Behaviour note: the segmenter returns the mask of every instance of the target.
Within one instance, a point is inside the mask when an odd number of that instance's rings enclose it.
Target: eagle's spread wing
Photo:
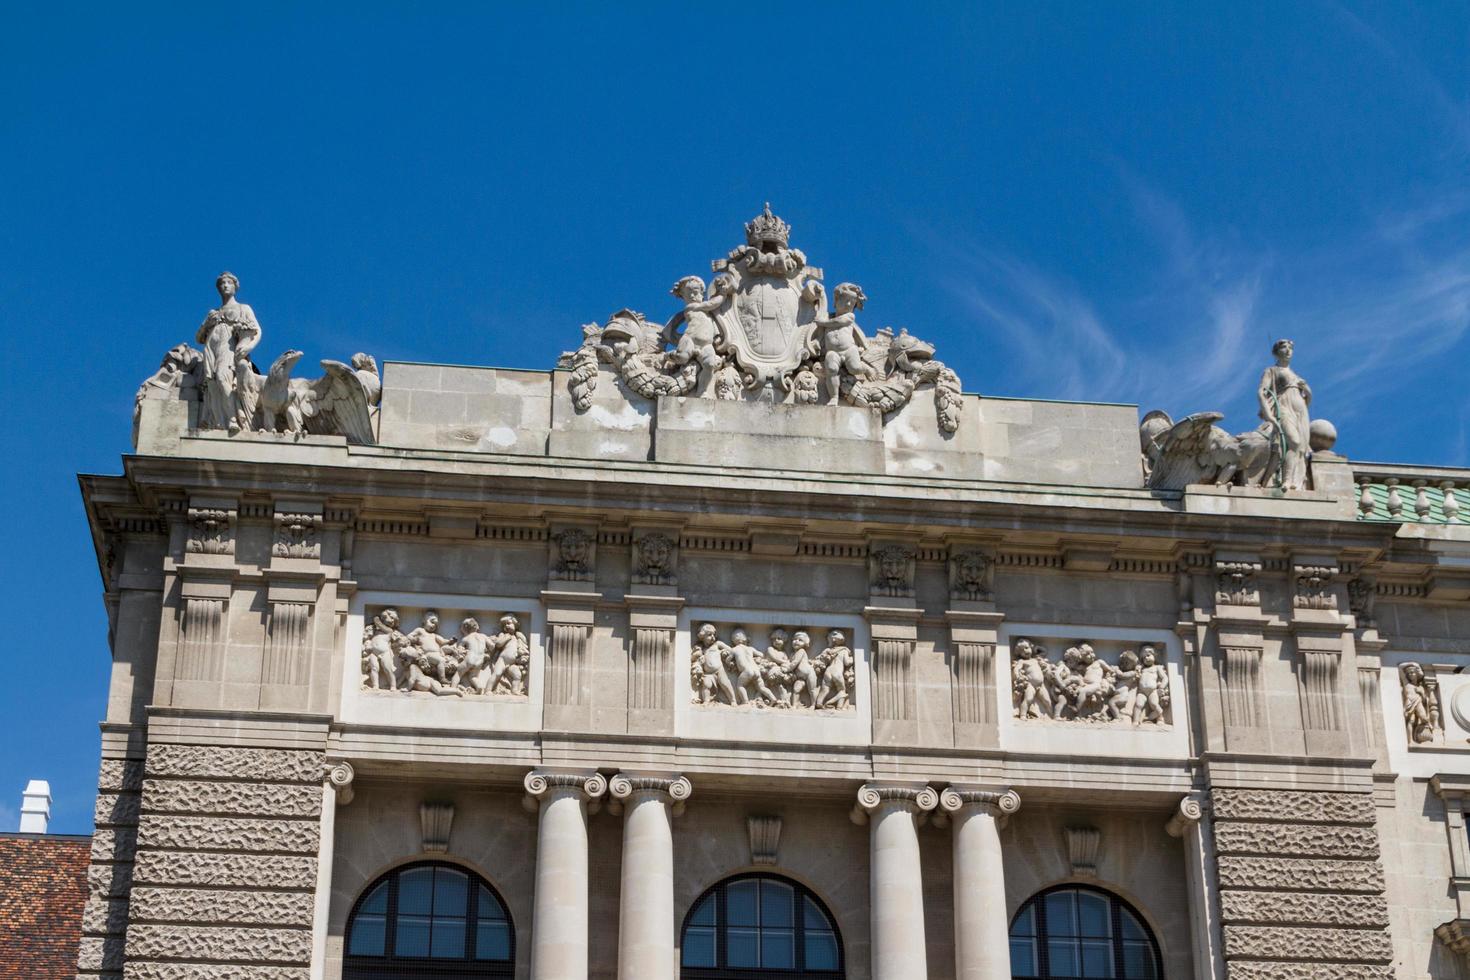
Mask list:
[[[1181,489],[1189,485],[1207,482],[1216,474],[1217,466],[1208,458],[1211,447],[1213,427],[1224,415],[1214,412],[1204,412],[1189,415],[1155,437],[1148,486],[1154,489]]]
[[[314,434],[343,435],[352,444],[372,444],[375,440],[371,417],[371,397],[362,380],[349,365],[333,360],[324,360],[320,363],[327,373],[312,383],[316,411],[306,420],[307,430]]]

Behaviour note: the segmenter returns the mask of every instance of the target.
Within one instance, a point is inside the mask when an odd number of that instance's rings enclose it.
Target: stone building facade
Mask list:
[[[1470,976],[1470,836],[1470,471],[1353,462],[1333,452],[1332,426],[1308,419],[1310,393],[1281,344],[1259,384],[1262,425],[1233,437],[1207,412],[1178,421],[1131,407],[963,395],[957,373],[908,331],[866,330],[862,288],[846,281],[829,289],[767,208],[714,274],[678,280],[666,324],[619,309],[549,371],[330,360],[318,381],[292,379],[297,350],[256,372],[251,355],[263,331],[229,275],[193,346],[176,347],[138,393],[134,448],[118,474],[80,480],[103,579],[113,660],[79,976],[149,980],[475,976],[631,978],[801,976],[880,980],[1080,975],[1208,980],[1414,980]]]

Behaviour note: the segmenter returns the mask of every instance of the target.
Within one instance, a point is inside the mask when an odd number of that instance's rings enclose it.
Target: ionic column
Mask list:
[[[532,929],[531,980],[575,980],[588,977],[589,923],[588,848],[587,813],[607,788],[607,781],[597,772],[554,772],[538,770],[528,773],[524,780],[528,808],[539,809],[539,816]]]
[[[1012,976],[1009,955],[1009,922],[1004,885],[1003,856],[999,833],[1009,815],[1018,811],[1022,800],[1014,790],[996,791],[968,790],[951,787],[941,793],[940,804],[953,823],[953,877],[956,980],[1008,980]]]
[[[937,806],[938,794],[928,786],[896,786],[867,784],[860,788],[853,819],[870,824],[871,977],[875,980],[928,980],[921,872],[917,828],[923,815]]]
[[[322,808],[319,819],[319,848],[314,903],[312,935],[312,949],[309,973],[311,980],[320,980],[324,977],[335,838],[335,816],[337,806],[350,803],[354,794],[352,784],[356,773],[350,763],[342,761],[329,766],[324,784]]]
[[[1185,846],[1186,876],[1194,957],[1194,974],[1197,980],[1223,980],[1226,974],[1222,954],[1220,920],[1215,897],[1218,893],[1212,832],[1200,801],[1192,796],[1185,796],[1181,801],[1176,812],[1165,825],[1166,833],[1183,839]]]
[[[619,773],[610,780],[611,793],[625,811],[621,876],[618,975],[621,980],[673,980],[677,976],[673,884],[672,816],[678,815],[693,789],[686,777],[652,777]]]

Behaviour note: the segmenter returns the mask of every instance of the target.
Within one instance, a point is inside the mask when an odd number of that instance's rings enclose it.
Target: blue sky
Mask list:
[[[1297,365],[1352,458],[1470,465],[1470,394],[1464,381],[1470,320],[1470,3],[1029,3],[658,6],[406,5],[22,5],[9,11],[0,43],[0,337],[8,386],[3,437],[13,470],[0,491],[9,523],[0,583],[15,620],[10,679],[0,690],[0,829],[12,829],[26,779],[49,778],[57,797],[53,830],[88,830],[109,661],[100,586],[75,483],[76,472],[118,472],[135,387],[214,304],[214,275],[231,268],[263,325],[265,360],[293,345],[314,359],[366,350],[386,358],[544,368],[579,339],[578,326],[627,305],[663,319],[675,308],[668,286],[741,241],[741,225],[769,199],[815,265],[865,288],[864,327],[901,326],[933,342],[972,392],[1139,403],[1175,413],[1220,409],[1236,431],[1253,425],[1252,388],[1278,335],[1297,339]]]

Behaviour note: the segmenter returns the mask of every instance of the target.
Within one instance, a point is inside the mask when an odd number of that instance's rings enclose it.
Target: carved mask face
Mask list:
[[[501,627],[504,632],[513,633],[518,632],[518,621],[516,617],[512,615],[506,615],[501,618],[500,623]]]
[[[783,650],[787,640],[787,635],[785,631],[781,629],[772,630],[770,637],[770,643],[772,647],[778,650]]]
[[[667,567],[671,551],[669,543],[662,535],[653,535],[641,539],[640,544],[641,557],[644,567],[651,571],[661,571]]]
[[[1156,651],[1151,647],[1144,647],[1141,652],[1142,660],[1144,666],[1153,666],[1157,661]]]
[[[704,624],[698,631],[698,639],[701,644],[706,646],[712,644],[717,638],[717,632],[715,627],[711,624]]]
[[[810,647],[810,637],[804,632],[797,632],[792,640],[794,649],[805,649]]]
[[[902,583],[905,578],[905,570],[906,561],[901,555],[887,554],[880,559],[880,572],[885,581],[896,584]]]

